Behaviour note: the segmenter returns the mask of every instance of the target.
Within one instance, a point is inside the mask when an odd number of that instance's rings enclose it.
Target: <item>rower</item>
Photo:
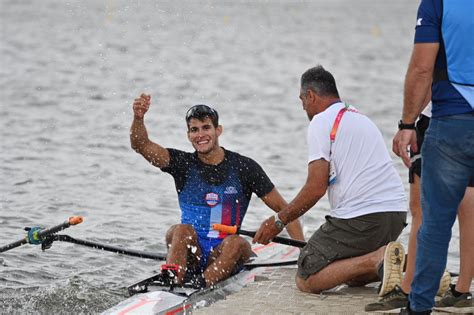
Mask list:
[[[181,222],[170,227],[166,235],[166,243],[168,248],[167,263],[178,265],[177,284],[183,284],[185,277],[191,279],[203,286],[208,287],[228,277],[238,270],[240,266],[253,255],[249,242],[237,235],[229,235],[212,230],[212,224],[216,223],[240,226],[245,216],[252,194],[255,193],[268,207],[277,212],[287,204],[260,165],[252,159],[221,147],[218,140],[223,131],[217,111],[206,105],[195,105],[188,110],[185,117],[187,128],[187,136],[195,151],[191,153],[164,147],[150,140],[144,122],[144,117],[151,103],[151,95],[141,94],[133,103],[134,118],[131,126],[130,137],[132,148],[153,165],[174,177],[181,213]],[[301,224],[296,220],[287,226],[287,231],[293,239],[304,240]]]

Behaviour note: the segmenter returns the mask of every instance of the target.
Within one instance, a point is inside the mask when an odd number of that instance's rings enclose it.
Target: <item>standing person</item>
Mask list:
[[[251,245],[240,236],[223,234],[212,230],[212,224],[241,225],[245,215],[252,193],[260,197],[268,207],[277,212],[287,204],[261,167],[253,160],[219,146],[218,139],[224,130],[218,122],[218,115],[217,111],[205,105],[195,105],[186,112],[187,134],[188,138],[195,150],[193,154],[174,149],[167,149],[149,139],[143,118],[151,103],[151,95],[142,94],[133,103],[134,117],[130,133],[131,147],[153,165],[170,174],[174,177],[181,213],[181,224],[172,225],[165,236],[168,245],[167,264],[178,264],[177,283],[182,284],[186,276],[193,276],[200,286],[207,287],[228,277],[244,262],[252,256]],[[303,233],[299,222],[295,222],[292,226],[288,226],[288,233],[295,239],[304,240]]]
[[[409,145],[417,150],[414,123],[421,111],[424,99],[431,87],[432,95],[432,116],[425,138],[422,150],[423,161],[422,166],[421,198],[423,211],[422,222],[417,237],[415,272],[406,312],[416,314],[429,314],[433,306],[440,279],[446,266],[447,256],[452,226],[456,218],[457,211],[469,183],[474,177],[474,44],[472,38],[474,3],[470,0],[449,1],[437,0],[422,0],[419,6],[415,34],[415,43],[405,81],[403,115],[399,125],[399,130],[393,141],[393,150],[407,166],[412,166],[407,151]],[[472,227],[474,221],[466,224]],[[468,219],[460,216],[460,221]],[[467,242],[462,238],[461,243]]]
[[[353,106],[345,104],[340,99],[334,77],[320,65],[306,71],[301,78],[300,99],[310,121],[307,137],[309,149],[308,173],[306,182],[296,197],[274,217],[269,218],[263,222],[253,241],[265,244],[282,231],[284,226],[301,216],[312,207],[328,192],[331,209],[324,224],[315,232],[303,249],[299,257],[296,284],[299,289],[305,292],[317,293],[344,283],[358,284],[362,285],[374,281],[380,280],[379,271],[383,279],[381,292],[391,291],[395,282],[400,280],[404,257],[403,247],[395,241],[405,226],[406,214],[406,202],[403,185],[394,167],[380,132],[374,123],[366,116],[358,112]]]
[[[402,282],[396,286],[377,301],[366,305],[365,311],[375,311],[396,309],[406,307],[408,303],[408,295],[410,292],[415,268],[416,236],[422,221],[422,214],[420,188],[421,170],[421,156],[420,152],[431,115],[431,103],[421,113],[416,125],[416,132],[418,152],[410,147],[411,166],[409,170],[410,196],[410,210],[412,215],[412,219],[408,245],[408,251],[406,269]],[[450,285],[450,278],[449,273],[445,272],[441,280],[437,294],[439,296],[443,296],[441,300],[435,304],[439,307],[468,307],[472,305],[472,296],[469,292],[472,279],[472,275],[474,264],[474,248],[472,245],[474,242],[474,230],[467,225],[468,222],[473,222],[474,218],[474,180],[472,180],[459,207],[459,216],[468,218],[460,221],[459,228],[461,237],[460,252],[461,267],[456,285]]]

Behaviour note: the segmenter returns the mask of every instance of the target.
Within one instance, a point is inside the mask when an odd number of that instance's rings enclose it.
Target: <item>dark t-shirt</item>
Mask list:
[[[251,159],[234,152],[224,149],[225,155],[224,160],[217,165],[209,165],[200,161],[196,152],[190,153],[174,149],[168,149],[170,156],[169,166],[161,169],[173,176],[182,213],[181,222],[185,224],[192,224],[200,237],[222,238],[226,235],[213,230],[211,225],[215,223],[230,225],[241,225],[249,204],[253,192],[259,197],[263,197],[275,187],[258,163]]]

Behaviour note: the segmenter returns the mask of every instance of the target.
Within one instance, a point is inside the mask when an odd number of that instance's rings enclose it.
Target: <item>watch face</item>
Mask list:
[[[276,221],[275,222],[276,225],[281,231],[284,227],[284,225],[282,221],[278,220]]]

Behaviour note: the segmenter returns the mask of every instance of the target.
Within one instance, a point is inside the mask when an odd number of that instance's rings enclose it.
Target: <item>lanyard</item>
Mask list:
[[[346,111],[352,112],[359,113],[358,111],[354,109],[350,109],[348,104],[344,104],[345,107],[340,110],[337,115],[332,128],[330,135],[330,151],[329,153],[331,156],[332,152],[332,146],[335,141],[337,131],[341,120],[345,112],[348,112]]]
[[[340,110],[337,115],[335,120],[330,134],[330,138],[331,144],[334,143],[337,131],[341,120],[343,115],[347,111],[358,113],[358,111],[354,109],[349,109],[349,106],[351,105],[345,104],[344,105],[345,107]]]

